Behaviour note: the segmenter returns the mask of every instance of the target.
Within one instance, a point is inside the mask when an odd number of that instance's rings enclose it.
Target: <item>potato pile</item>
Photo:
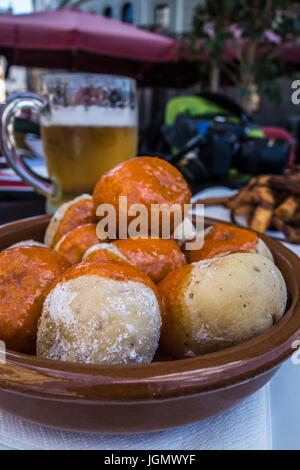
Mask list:
[[[205,228],[203,247],[192,250],[186,243],[185,233],[179,240],[174,235],[179,227],[175,225],[175,218],[170,220],[172,231],[169,239],[151,236],[148,232],[143,237],[125,238],[116,232],[116,239],[98,239],[105,233],[97,230],[104,216],[98,209],[100,204],[113,204],[119,220],[123,217],[119,205],[119,197],[127,196],[129,204],[142,204],[149,208],[154,204],[182,207],[190,202],[191,194],[186,182],[180,173],[168,163],[157,158],[141,157],[122,163],[101,177],[92,196],[83,195],[63,205],[53,216],[46,231],[44,245],[33,240],[24,241],[0,253],[0,338],[13,350],[37,355],[47,359],[94,364],[130,364],[151,363],[159,348],[173,358],[184,358],[212,352],[240,343],[265,331],[280,320],[285,311],[287,295],[285,283],[268,247],[254,232],[223,223]],[[188,219],[183,219],[184,210],[178,225],[186,226],[194,238],[196,229]],[[128,229],[133,217],[127,217]],[[257,186],[265,191],[267,186]]]

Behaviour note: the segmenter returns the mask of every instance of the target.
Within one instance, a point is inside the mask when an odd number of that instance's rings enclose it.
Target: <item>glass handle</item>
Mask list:
[[[26,93],[24,92],[11,95],[2,109],[0,117],[0,147],[8,163],[21,178],[30,185],[38,192],[47,197],[52,193],[52,184],[50,181],[34,172],[18,154],[15,137],[14,136],[14,119],[20,115],[25,108],[30,109],[40,114],[41,109],[46,105],[47,101],[39,95],[34,93]]]

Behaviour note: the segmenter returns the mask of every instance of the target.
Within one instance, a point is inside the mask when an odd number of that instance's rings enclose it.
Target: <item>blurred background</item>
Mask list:
[[[245,184],[254,173],[283,173],[288,164],[300,162],[300,105],[293,103],[292,96],[300,76],[300,50],[299,46],[300,24],[300,11],[299,2],[280,0],[246,2],[242,0],[165,0],[135,0],[128,2],[121,0],[0,0],[0,103],[16,92],[27,90],[40,93],[40,76],[47,71],[83,71],[127,75],[137,79],[139,110],[139,155],[158,155],[176,164],[189,181],[194,193],[206,186],[221,182],[234,189]],[[44,212],[44,200],[7,167],[4,157],[0,161],[0,198],[5,204],[1,222],[13,219],[14,200],[23,200],[23,216]],[[29,159],[35,170],[44,172],[38,126],[21,120],[15,129],[18,147]],[[90,31],[88,47],[71,41],[71,32],[79,30],[97,18],[100,24]],[[58,24],[58,35],[60,19],[70,23],[69,36],[59,36],[59,46],[49,39],[47,25],[52,28]],[[141,52],[130,38],[132,28],[150,33],[147,44]],[[112,35],[107,34],[107,19],[111,22]],[[28,46],[28,27],[34,36]],[[120,51],[120,41],[124,49]]]

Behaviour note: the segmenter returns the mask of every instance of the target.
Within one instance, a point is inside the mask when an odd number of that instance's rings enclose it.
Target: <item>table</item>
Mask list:
[[[22,218],[35,216],[45,214],[45,198],[37,196],[36,197],[30,198],[24,200],[12,199],[0,199],[0,224],[4,224]]]
[[[300,391],[300,365],[293,364],[291,358],[282,365],[282,366],[270,383],[271,399],[272,433],[273,431],[273,446],[274,450],[300,450],[300,407],[299,403]],[[44,213],[45,201],[40,197],[36,197],[31,199],[23,201],[14,200],[6,201],[0,200],[0,224],[23,217],[29,217],[42,214]],[[0,450],[9,450],[9,448],[0,444]]]

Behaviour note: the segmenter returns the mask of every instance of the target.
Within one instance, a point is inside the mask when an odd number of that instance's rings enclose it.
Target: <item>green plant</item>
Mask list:
[[[200,71],[208,72],[209,80],[209,88],[213,91],[219,91],[221,74],[225,75],[239,90],[241,103],[248,111],[250,107],[250,100],[253,90],[266,93],[270,98],[278,100],[280,95],[276,78],[284,72],[286,73],[286,65],[280,55],[283,44],[289,41],[294,42],[300,36],[300,22],[299,1],[277,0],[204,0],[195,9],[193,19],[193,26],[191,34],[187,35],[185,45],[192,61],[206,52]],[[226,58],[224,52],[229,45],[236,60]]]

